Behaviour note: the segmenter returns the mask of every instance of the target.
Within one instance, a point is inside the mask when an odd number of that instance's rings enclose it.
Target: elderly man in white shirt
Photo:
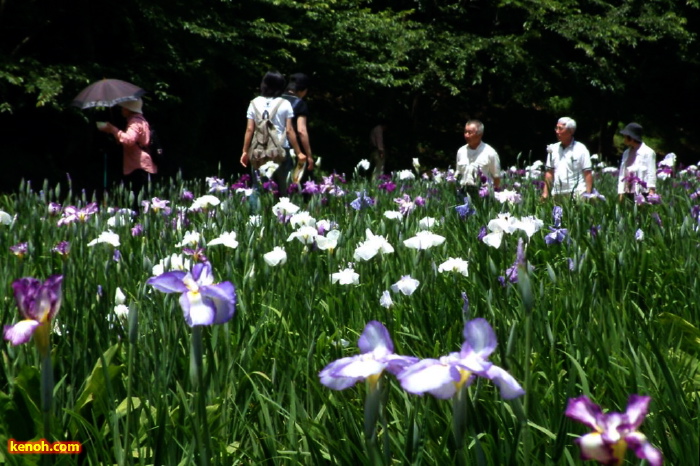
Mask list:
[[[576,122],[568,117],[563,117],[558,120],[555,130],[559,142],[548,146],[547,149],[548,153],[545,165],[545,184],[543,189],[542,198],[548,198],[550,194],[555,195],[569,195],[579,197],[582,193],[591,193],[593,185],[592,165],[589,151],[585,145],[573,139],[576,128]]]
[[[478,120],[470,120],[465,124],[464,137],[467,144],[463,146],[458,150],[456,159],[457,171],[458,176],[461,178],[460,183],[463,189],[473,197],[478,194],[481,184],[480,174],[484,174],[490,177],[494,188],[498,189],[500,185],[501,170],[499,157],[496,151],[489,145],[482,141],[484,130],[484,126],[482,122]]]
[[[635,122],[629,124],[620,132],[624,137],[624,144],[629,147],[623,152],[619,172],[618,187],[618,191],[620,202],[624,199],[625,195],[631,197],[637,194],[655,194],[656,188],[656,155],[654,151],[642,141],[643,127]]]

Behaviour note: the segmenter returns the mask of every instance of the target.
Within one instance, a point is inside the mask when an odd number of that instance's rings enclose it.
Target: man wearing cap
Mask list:
[[[638,194],[655,194],[656,182],[656,154],[651,148],[642,142],[643,129],[641,125],[633,122],[627,125],[620,133],[624,136],[624,144],[629,147],[623,152],[619,171],[618,186],[618,191],[620,202],[626,197],[632,198]]]
[[[576,122],[568,117],[563,117],[558,120],[555,130],[559,142],[548,146],[547,150],[548,154],[545,165],[545,183],[542,194],[543,199],[548,198],[550,194],[555,195],[562,195],[579,196],[585,192],[590,194],[593,185],[592,166],[590,154],[585,145],[573,138],[576,130]]]
[[[122,115],[126,120],[126,129],[123,131],[109,123],[99,127],[100,131],[112,134],[123,147],[123,180],[126,185],[130,184],[135,194],[138,194],[143,186],[147,185],[149,178],[157,173],[157,167],[146,150],[150,142],[150,127],[143,115],[143,101],[139,99],[135,101],[128,101],[119,103]]]

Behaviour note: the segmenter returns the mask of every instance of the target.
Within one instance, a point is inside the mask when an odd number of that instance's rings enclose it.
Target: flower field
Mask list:
[[[501,193],[468,201],[458,194],[452,173],[418,168],[378,180],[330,175],[285,198],[275,198],[267,184],[252,192],[246,179],[175,180],[134,201],[120,188],[99,202],[58,186],[21,186],[16,194],[0,196],[1,320],[5,324],[0,387],[0,463],[40,464],[47,456],[10,454],[5,447],[9,439],[81,441],[81,456],[47,455],[54,464],[377,464],[582,465],[581,454],[608,464],[659,464],[700,465],[700,304],[700,174],[695,167],[670,171],[658,180],[656,198],[617,201],[617,175],[599,170],[595,175],[596,196],[580,200],[565,197],[541,201],[538,181],[531,168],[506,172]]]

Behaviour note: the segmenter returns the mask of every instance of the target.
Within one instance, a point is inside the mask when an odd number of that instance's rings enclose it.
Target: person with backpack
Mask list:
[[[98,126],[99,131],[112,134],[123,147],[122,180],[127,187],[130,185],[132,190],[137,198],[142,188],[148,184],[149,180],[153,180],[159,170],[149,154],[147,149],[150,143],[150,127],[143,114],[143,101],[139,99],[134,101],[126,101],[118,104],[121,108],[122,115],[126,120],[126,129],[122,131],[109,122]]]
[[[307,164],[305,168],[303,162],[297,162],[297,166],[293,173],[292,182],[299,184],[302,182],[303,174],[304,170],[312,171],[314,167],[314,163],[310,146],[308,128],[309,107],[304,99],[308,92],[308,88],[309,80],[308,76],[302,73],[296,73],[290,76],[290,81],[282,97],[289,101],[292,105],[294,115],[292,123],[298,142],[307,158]]]
[[[270,177],[277,185],[279,196],[286,196],[290,173],[293,167],[293,163],[290,153],[290,145],[294,150],[299,161],[306,162],[307,157],[300,147],[292,123],[294,113],[290,102],[280,97],[286,86],[286,82],[283,76],[277,71],[269,71],[264,75],[260,87],[260,95],[251,101],[247,111],[247,124],[244,139],[244,143],[240,162],[245,168],[250,164],[253,171],[254,187],[258,182],[255,171],[269,161],[277,163],[278,167]]]

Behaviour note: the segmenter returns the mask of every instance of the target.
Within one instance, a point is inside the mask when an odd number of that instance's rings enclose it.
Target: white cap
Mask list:
[[[119,103],[118,105],[131,111],[135,113],[143,114],[142,109],[143,103],[142,99],[138,99],[134,101],[127,101]]]

